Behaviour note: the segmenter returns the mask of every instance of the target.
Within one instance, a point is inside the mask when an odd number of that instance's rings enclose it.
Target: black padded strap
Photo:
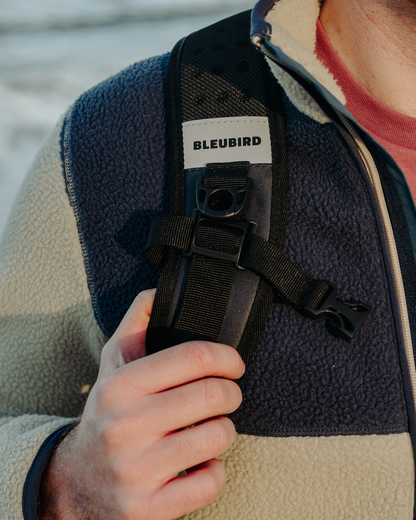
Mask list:
[[[182,129],[178,122],[180,118],[180,105],[177,101],[180,96],[180,62],[181,54],[186,38],[176,44],[170,55],[167,71],[166,84],[166,104],[167,126],[169,142],[170,176],[171,181],[170,200],[170,215],[183,215],[185,203],[185,180],[183,174],[183,158]],[[169,331],[169,324],[167,320],[180,264],[180,257],[174,249],[170,249],[164,260],[163,267],[159,281],[146,337],[146,352],[150,354],[166,347],[168,343]]]
[[[224,318],[232,286],[235,269],[234,265],[230,262],[208,258],[196,254],[192,259],[186,290],[178,317],[175,322],[170,342],[171,346],[187,341],[198,339],[213,341],[217,340]]]
[[[203,211],[204,218],[190,232],[192,214],[188,205],[188,173],[184,169],[182,123],[203,119],[244,117],[267,118],[271,138],[272,165],[262,178],[249,181],[269,183],[268,199],[255,215],[270,214],[269,241],[279,248],[283,249],[286,235],[289,185],[285,129],[281,91],[264,58],[250,42],[250,12],[247,11],[191,35],[176,46],[169,61],[166,92],[169,147],[171,206],[171,221],[168,227],[152,228],[147,255],[163,267],[146,340],[147,352],[152,353],[186,336],[201,337],[195,333],[200,321],[205,330],[210,330],[210,339],[215,339],[219,330],[215,307],[221,308],[224,316],[229,304],[225,302],[230,294],[228,287],[232,287],[232,278],[238,280],[238,287],[245,283],[236,271],[234,258],[241,254],[241,244],[247,230],[240,227],[211,223]],[[250,289],[253,300],[252,307],[246,305],[248,320],[243,329],[233,335],[234,346],[244,353],[243,358],[248,362],[258,343],[273,297],[273,292],[262,281],[258,281]],[[238,190],[245,186],[248,166],[242,166],[244,177],[228,164],[218,165],[213,170],[208,164],[202,173],[202,185],[207,191],[227,186],[229,190]],[[184,250],[183,234],[195,233],[191,261],[180,256]],[[198,247],[207,250],[217,250],[222,254],[214,258],[201,253]],[[227,263],[227,282],[221,278],[217,267]],[[242,223],[245,215],[240,212],[232,220]],[[221,193],[214,205],[222,206]],[[189,323],[187,333],[183,332],[183,323]],[[199,284],[205,288],[202,292],[193,284]],[[168,241],[171,235],[177,236],[173,241]],[[232,306],[242,302],[232,300]],[[204,279],[196,271],[204,272]],[[229,325],[224,321],[223,330]],[[211,316],[214,323],[210,325]]]
[[[235,273],[235,265],[230,261],[193,254],[187,282],[181,306],[174,324],[170,341],[171,346],[193,339],[203,339],[217,342],[229,300]],[[240,250],[242,237],[241,228],[227,225],[226,219],[217,221],[208,219],[204,219],[195,224],[196,228],[192,237],[193,245],[204,251],[208,250],[232,256]],[[221,211],[221,192],[228,190],[243,189],[248,181],[248,164],[225,164],[223,165],[207,165],[201,185],[207,188],[214,188],[212,195],[213,199],[210,205]],[[237,216],[244,219],[244,208]]]
[[[314,279],[308,275],[287,256],[284,252],[260,237],[248,234],[246,238],[239,262],[239,266],[252,270],[272,285],[275,291],[288,302],[300,307],[309,307],[316,310],[331,288],[330,284],[324,281]],[[173,247],[187,253],[191,246],[197,219],[193,218],[176,216],[163,216],[158,218],[153,222],[146,249],[147,256],[154,262],[163,258],[163,252],[166,247]],[[206,221],[204,228],[198,230],[196,241],[198,245],[210,250],[222,251],[232,254],[240,247],[241,235],[236,228],[229,227],[226,223],[211,221]],[[212,275],[204,268],[205,283],[215,283],[216,279],[220,280],[217,269],[213,267]],[[217,297],[221,292],[222,279],[213,290]],[[203,276],[195,276],[195,282],[205,286]],[[198,266],[202,265],[198,259]],[[203,300],[208,293],[204,293]],[[221,268],[225,267],[222,262]],[[214,266],[215,262],[210,261]]]

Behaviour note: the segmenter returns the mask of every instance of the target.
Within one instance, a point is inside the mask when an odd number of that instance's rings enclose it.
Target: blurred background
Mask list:
[[[9,212],[20,185],[35,155],[60,116],[81,93],[98,82],[131,64],[151,56],[168,52],[178,40],[189,33],[235,13],[253,7],[253,0],[0,0],[0,235],[4,227]]]

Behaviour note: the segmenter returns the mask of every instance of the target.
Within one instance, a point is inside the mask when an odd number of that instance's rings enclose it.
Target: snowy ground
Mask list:
[[[247,0],[133,0],[0,0],[0,234],[3,228],[17,191],[34,156],[59,117],[79,94],[96,83],[136,61],[169,51],[177,41],[186,34],[236,12],[249,8],[254,4]]]

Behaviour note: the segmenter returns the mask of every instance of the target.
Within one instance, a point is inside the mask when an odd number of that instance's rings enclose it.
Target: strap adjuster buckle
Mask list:
[[[194,215],[197,219],[190,245],[189,250],[181,255],[185,257],[190,257],[194,254],[196,254],[215,259],[228,261],[234,263],[237,268],[244,270],[244,267],[240,266],[239,261],[244,243],[247,233],[255,234],[257,226],[256,222],[248,221],[216,221],[201,214],[195,210]],[[210,224],[219,225],[224,228],[230,228],[233,230],[238,230],[240,234],[238,248],[235,252],[230,253],[197,245],[198,232],[201,225],[207,222]]]
[[[354,336],[372,309],[371,306],[359,302],[355,303],[348,303],[341,300],[337,295],[337,289],[335,285],[329,282],[325,282],[332,288],[316,310],[306,306],[303,308],[307,316],[313,319],[330,319],[338,329],[340,337],[349,342]]]

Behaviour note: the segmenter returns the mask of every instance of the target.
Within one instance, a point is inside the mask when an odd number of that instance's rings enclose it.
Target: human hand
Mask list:
[[[98,377],[88,399],[80,423],[60,444],[44,475],[41,486],[41,520],[91,519],[98,520],[171,520],[207,505],[217,497],[225,481],[225,470],[221,462],[215,459],[230,447],[235,437],[235,429],[231,420],[221,416],[233,412],[242,403],[241,391],[233,379],[241,378],[245,366],[235,349],[224,345],[200,341],[185,343],[145,357],[145,337],[155,291],[151,290],[139,294],[113,336],[104,347]],[[185,476],[177,476],[183,470],[188,471]]]

